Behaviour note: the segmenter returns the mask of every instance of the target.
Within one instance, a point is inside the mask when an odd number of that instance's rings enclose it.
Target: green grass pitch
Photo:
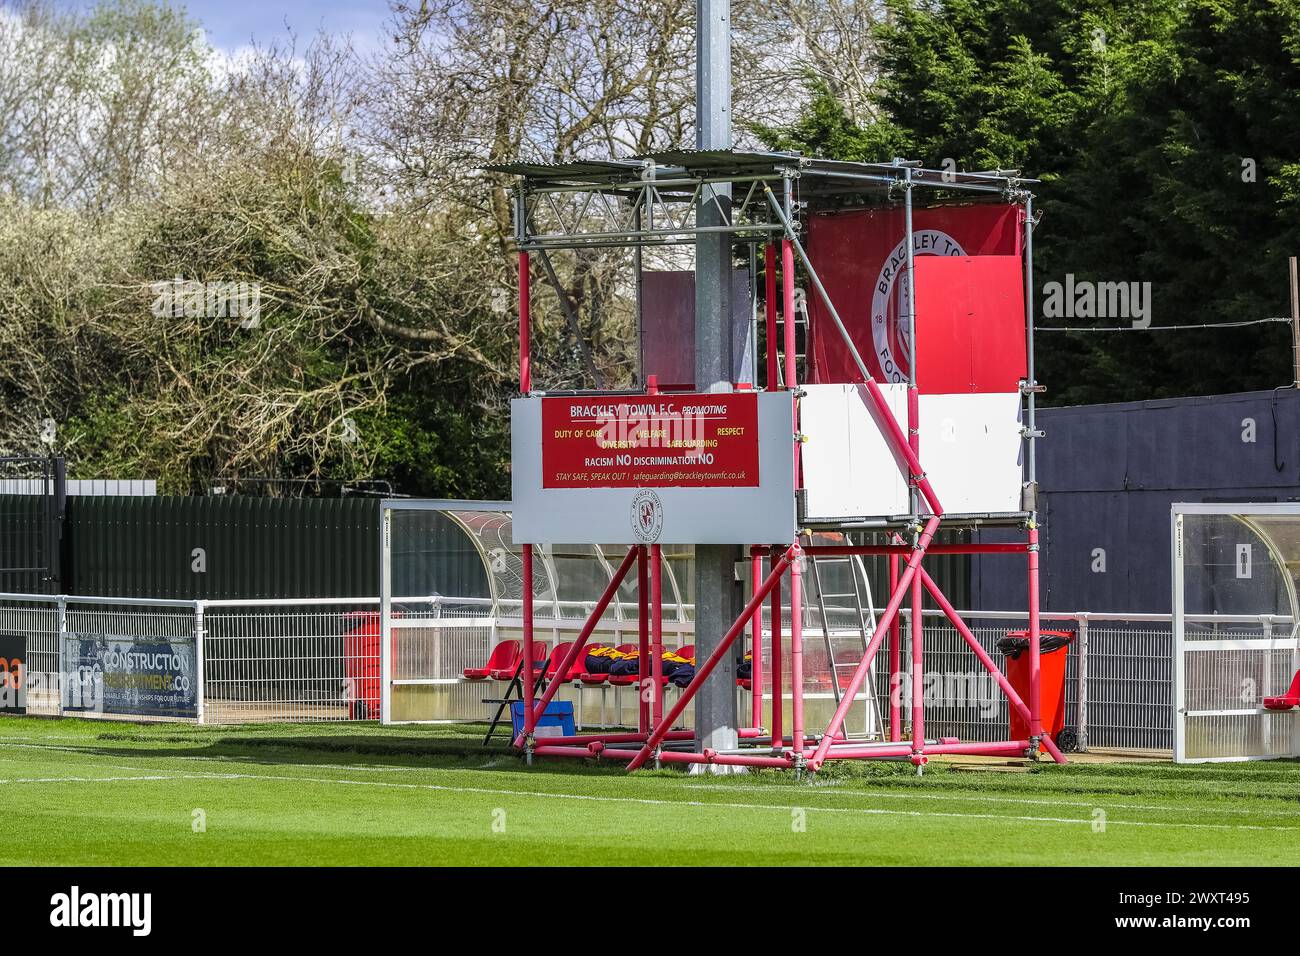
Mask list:
[[[919,779],[906,764],[874,762],[831,765],[811,782],[796,782],[789,773],[765,772],[733,777],[692,777],[674,769],[627,775],[619,768],[552,759],[527,768],[503,747],[480,748],[477,727],[384,728],[362,725],[268,725],[210,728],[0,717],[1,865],[488,865],[753,864],[1293,865],[1300,849],[1300,764],[1288,761],[1179,767],[1169,764],[1043,765],[1025,773],[969,772],[935,761]]]

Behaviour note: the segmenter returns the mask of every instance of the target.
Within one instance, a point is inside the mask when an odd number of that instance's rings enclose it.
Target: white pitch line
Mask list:
[[[67,783],[95,783],[149,781],[163,781],[181,779],[178,774],[159,775],[118,776],[108,777],[56,777],[0,779],[0,785],[27,784]]]
[[[981,803],[1028,806],[1064,806],[1091,809],[1118,809],[1160,812],[1247,815],[1285,818],[1300,817],[1300,805],[1293,811],[1262,809],[1206,807],[1188,808],[1176,806],[1118,803],[1099,801],[1075,801],[986,795],[915,793],[881,790],[855,790],[837,785],[824,784],[796,790],[777,787],[758,787],[734,785],[682,784],[685,789],[755,793],[774,793],[791,795],[844,796],[868,799],[873,798],[976,802]],[[382,766],[342,764],[291,763],[280,765],[306,769],[326,769],[382,773],[427,772],[429,768],[402,766]],[[155,752],[152,756],[176,760],[225,763],[252,762],[250,757],[213,757],[198,755],[169,755],[164,752]],[[82,749],[32,743],[11,745],[73,753],[90,758],[99,757]],[[112,764],[100,764],[113,769],[135,770],[139,768]],[[503,771],[523,776],[522,772]]]
[[[425,772],[435,768],[413,766],[387,766],[305,762],[276,762],[280,766],[288,766],[312,769],[331,769],[382,773]],[[172,754],[164,750],[156,750],[141,753],[152,758],[186,761],[229,763],[248,763],[259,764],[263,762],[260,758],[249,755],[235,755],[220,757],[186,754]],[[90,759],[99,759],[104,755],[92,751],[91,746],[77,747],[31,743],[7,742],[0,737],[0,750],[5,746],[52,751],[72,754]],[[526,777],[522,771],[497,771],[513,773]],[[479,768],[467,768],[477,773]],[[0,756],[0,761],[11,759]],[[99,764],[103,766],[115,766],[110,764]],[[35,740],[40,738],[25,738]]]
[[[810,787],[805,791],[776,787],[733,786],[710,784],[684,784],[685,789],[755,793],[770,792],[796,794],[806,792],[815,793],[819,796],[865,796],[886,798],[976,802],[1038,806],[1067,806],[1092,809],[1126,809],[1152,811],[1189,812],[1216,814],[1258,815],[1300,819],[1300,805],[1290,811],[1261,809],[1209,807],[1190,808],[1167,805],[1155,805],[1027,798],[943,793],[913,793],[894,790],[869,790],[836,789],[824,786],[819,788]]]
[[[808,807],[781,805],[602,796],[551,791],[528,791],[497,788],[463,787],[443,785],[263,774],[222,774],[213,772],[181,775],[194,779],[214,779],[327,784],[497,796],[527,797],[617,804],[775,811],[788,812],[795,809],[821,813],[970,819],[1093,826],[1095,822],[1092,818],[1045,817],[1039,816],[911,810],[894,810],[878,808]],[[1106,819],[1106,825],[1118,825],[1161,828],[1297,832],[1300,827],[1289,827],[1237,824],[1210,824]]]
[[[534,797],[632,804],[778,810],[786,811],[797,808],[790,805],[751,804],[624,797],[607,797],[546,791],[528,791],[488,788],[458,787],[443,785],[263,774],[204,772],[174,775],[169,779],[196,779],[259,780],[382,787],[445,792]],[[816,812],[998,820],[1085,825],[1091,826],[1095,821],[1090,818],[1042,817],[1023,815],[892,810],[876,808],[798,807]],[[1251,830],[1294,832],[1300,827],[1120,820],[1107,819],[1107,824],[1190,829]],[[886,796],[901,799],[914,796],[930,799],[952,799],[953,795],[913,795],[884,792],[837,790],[812,790],[807,792],[847,794],[868,799],[874,796]],[[81,749],[35,744],[10,744],[17,746],[76,753],[88,757],[97,757]],[[1141,806],[1093,803],[1077,804],[1061,803],[1097,809],[1149,809]],[[158,754],[167,759],[224,762],[228,759],[191,755],[169,757],[165,754]],[[688,788],[726,790],[741,788],[713,785],[686,784]],[[1016,798],[1015,802],[1031,805],[1052,805],[1052,801]],[[1151,806],[1152,810],[1178,811],[1182,808]],[[333,765],[345,769],[370,769],[363,766]],[[139,770],[144,769],[113,764],[116,769]],[[318,767],[331,765],[293,764],[300,767]],[[996,800],[994,798],[974,798],[964,794],[966,799]],[[749,787],[745,792],[766,790]],[[419,772],[422,768],[401,768]]]

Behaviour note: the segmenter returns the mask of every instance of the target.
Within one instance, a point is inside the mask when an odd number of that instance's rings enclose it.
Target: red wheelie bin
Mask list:
[[[1055,742],[1064,727],[1065,717],[1065,678],[1069,647],[1075,636],[1071,631],[1040,630],[1040,700],[1042,724],[1045,733]],[[1005,673],[1012,686],[1027,706],[1030,699],[1030,677],[1029,630],[1008,631],[1008,635],[998,641],[998,648],[1005,656]],[[1010,709],[1010,740],[1023,740],[1029,737],[1028,721],[1022,718],[1014,707]]]

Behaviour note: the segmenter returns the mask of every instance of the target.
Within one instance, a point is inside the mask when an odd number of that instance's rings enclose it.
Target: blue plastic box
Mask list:
[[[544,713],[537,721],[534,734],[538,738],[565,736],[572,736],[576,734],[573,703],[552,701],[548,704]],[[524,709],[527,704],[523,701],[513,701],[511,705],[512,726],[515,737],[524,731]]]

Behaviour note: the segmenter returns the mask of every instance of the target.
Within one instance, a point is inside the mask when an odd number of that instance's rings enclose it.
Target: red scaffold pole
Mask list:
[[[527,396],[531,391],[530,319],[530,271],[529,252],[519,251],[518,258],[519,329],[520,367],[520,393]]]
[[[802,754],[804,746],[804,713],[803,688],[804,684],[802,628],[802,555],[797,541],[790,549],[791,558],[790,565],[791,645],[792,723],[792,742],[795,753]]]
[[[1031,523],[1028,530],[1028,610],[1030,669],[1029,731],[1031,739],[1044,739],[1041,715],[1040,616],[1039,599],[1039,546],[1037,525]]]
[[[798,386],[797,353],[797,324],[795,318],[795,271],[793,245],[787,237],[782,244],[782,270],[784,321],[785,385],[787,390],[796,390]],[[797,490],[800,486],[801,470],[801,444],[799,432],[799,402],[797,396],[792,403],[793,467],[793,485]]]
[[[650,651],[649,597],[648,580],[648,559],[646,545],[636,546],[638,583],[638,646],[639,650],[638,669],[639,704],[638,709],[638,731],[644,735],[649,732],[650,709],[646,693],[647,667]]]
[[[791,559],[790,552],[781,557],[756,594],[751,599],[741,614],[731,626],[707,660],[697,670],[696,675],[680,696],[671,710],[655,728],[648,740],[629,765],[628,770],[637,770],[650,757],[662,741],[669,728],[673,725],[697,692],[730,649],[737,636],[742,633],[746,623],[771,590],[779,581]]]
[[[1019,695],[985,649],[980,644],[960,615],[926,571],[921,568],[920,575],[923,584],[941,610],[998,685],[1010,704],[1027,723],[1030,719],[1030,708]],[[1045,736],[1041,739],[1043,745],[1058,763],[1066,763],[1065,758],[1049,737]]]
[[[587,642],[637,557],[637,546],[632,546],[610,580],[575,641],[566,654],[557,672],[557,679],[551,682],[535,707],[527,710],[525,716],[533,715],[533,721],[542,715],[579,655],[585,648]],[[531,633],[531,587],[525,583],[525,596],[524,629],[526,635]],[[527,581],[531,568],[531,546],[524,545],[526,560],[525,576]],[[516,748],[522,744],[524,734],[514,740]],[[531,730],[532,725],[526,718],[525,727]]]
[[[835,736],[839,732],[890,625],[897,615],[906,594],[937,528],[940,520],[937,515],[931,515],[919,535],[916,546],[908,560],[864,654],[842,694],[840,702],[810,762],[810,768],[814,772],[820,768]]]
[[[529,704],[525,707],[523,737],[528,738],[532,736],[537,715],[533,710],[532,703],[535,695],[533,611],[534,607],[533,582],[533,552],[531,544],[523,544],[522,549],[522,612],[524,641],[524,698]]]
[[[924,730],[925,724],[923,683],[924,679],[923,657],[924,629],[921,576],[925,569],[918,567],[918,574],[914,575],[911,586],[912,604],[910,627],[911,646],[912,740],[912,762],[919,768],[926,763]],[[920,444],[919,421],[919,399],[917,369],[919,348],[912,347],[910,380],[907,392],[908,440],[912,452],[919,461]],[[907,198],[909,287],[913,279],[912,268],[911,195],[909,190]],[[915,299],[908,303],[911,314],[912,341],[915,342]],[[914,487],[922,476],[918,469],[910,476]],[[919,500],[914,492],[910,497],[914,508]]]
[[[890,742],[897,742],[901,740],[902,721],[901,716],[901,630],[898,615],[889,626],[889,699],[890,705],[889,726]],[[897,588],[899,577],[899,555],[889,554],[889,591],[891,595]]]
[[[762,659],[762,605],[759,604],[751,620],[751,726],[755,728],[764,726],[762,713],[764,670]],[[751,593],[756,593],[760,587],[762,575],[762,559],[760,550],[751,552]]]
[[[912,756],[914,762],[922,762],[925,748],[924,736],[923,653],[922,578],[925,569],[918,567],[918,573],[914,575],[911,584],[912,605],[911,616],[911,660],[912,678],[911,682],[912,736]]]
[[[771,590],[771,666],[772,706],[771,727],[773,748],[780,748],[783,744],[783,705],[784,691],[782,621],[782,607],[781,590],[779,584]],[[770,566],[774,572],[780,560],[781,549],[773,546],[770,551]]]
[[[662,546],[656,543],[650,546],[651,610],[651,642],[652,666],[650,678],[652,683],[650,688],[652,708],[652,717],[651,730],[658,731],[663,718],[663,675],[662,598]],[[644,696],[645,687],[641,691]]]
[[[774,244],[770,242],[765,245],[765,318],[766,338],[767,390],[774,391],[779,388],[778,362],[777,313],[776,253]]]
[[[794,254],[791,242],[788,238],[782,240],[782,283],[784,326],[784,343],[785,389],[791,390],[797,387],[797,375],[796,360],[797,348],[796,339]]]

